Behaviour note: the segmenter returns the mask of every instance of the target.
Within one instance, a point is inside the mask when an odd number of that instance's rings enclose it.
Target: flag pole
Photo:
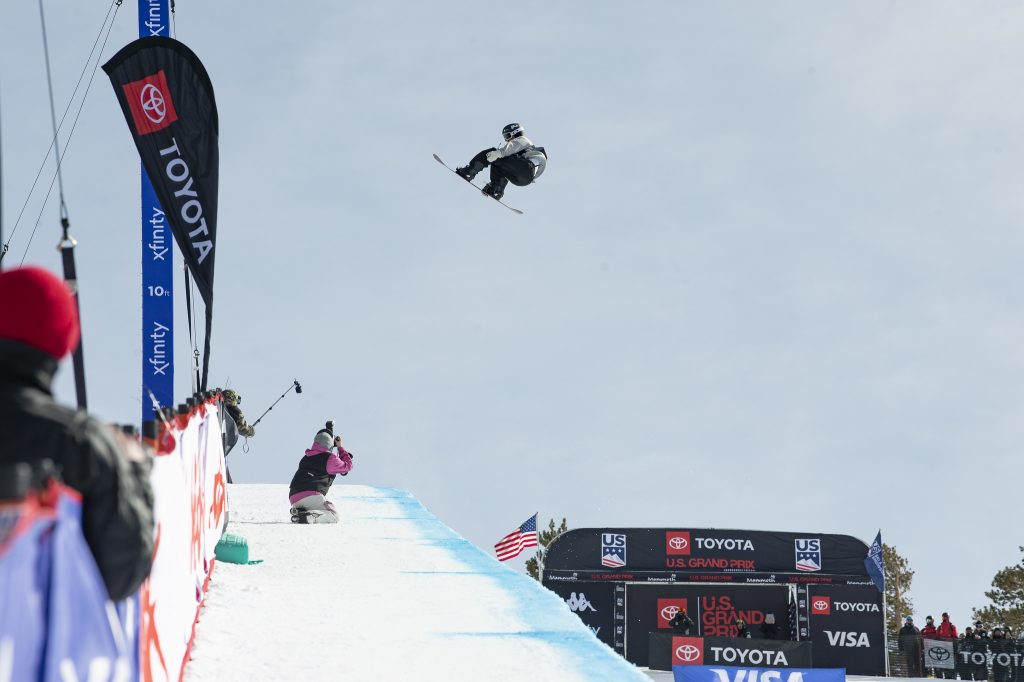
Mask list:
[[[546,555],[547,545],[540,547],[540,556],[538,560],[538,578],[540,583],[543,584],[544,562]],[[539,521],[539,512],[535,512],[535,516],[538,520],[538,527],[537,531],[538,533],[538,545],[540,545],[539,538],[540,538]]]

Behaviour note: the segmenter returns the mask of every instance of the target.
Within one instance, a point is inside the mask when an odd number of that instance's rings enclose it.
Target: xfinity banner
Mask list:
[[[702,637],[690,637],[674,635],[670,632],[653,632],[649,637],[648,667],[653,670],[669,670],[679,665],[696,666],[704,665],[743,666],[781,668],[805,668],[813,666],[812,645],[808,642],[800,642],[784,640],[757,640],[742,638]]]
[[[561,535],[548,547],[544,570],[616,572],[622,574],[638,571],[725,573],[760,572],[823,575],[869,576],[864,561],[869,549],[864,542],[850,536],[813,533],[790,533],[740,530],[671,528],[655,529],[573,529]]]
[[[720,666],[673,666],[674,682],[845,682],[847,672],[843,669],[781,669]]]
[[[218,117],[212,85],[204,67],[194,53],[182,43],[167,37],[153,36],[138,39],[120,50],[103,68],[109,76],[145,168],[174,237],[206,305],[206,332],[203,376],[200,388],[205,390],[208,371],[210,332],[212,313],[218,194]]]
[[[154,400],[161,406],[174,406],[173,319],[173,266],[172,239],[165,215],[144,166],[141,173],[142,297],[142,421],[154,419]],[[139,37],[155,35],[169,36],[170,0],[138,0]]]

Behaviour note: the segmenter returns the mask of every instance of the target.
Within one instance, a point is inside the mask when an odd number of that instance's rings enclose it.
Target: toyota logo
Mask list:
[[[680,610],[680,607],[676,605],[665,606],[661,611],[661,616],[666,620],[670,620],[676,616]]]
[[[677,550],[682,550],[686,549],[688,545],[688,540],[684,537],[677,536],[673,537],[669,540],[669,545],[672,549]]]
[[[813,602],[813,606],[814,610],[823,611],[829,608],[829,602],[825,600],[816,600]]]
[[[159,88],[152,84],[146,84],[142,89],[140,93],[140,101],[141,107],[146,117],[153,123],[158,124],[163,121],[167,113],[167,107],[162,93]]]
[[[700,650],[695,646],[691,644],[687,644],[679,647],[675,651],[677,658],[683,661],[690,662],[696,660],[700,657]]]
[[[948,660],[950,656],[950,652],[946,648],[940,647],[931,647],[928,651],[928,655],[931,660],[942,662]]]

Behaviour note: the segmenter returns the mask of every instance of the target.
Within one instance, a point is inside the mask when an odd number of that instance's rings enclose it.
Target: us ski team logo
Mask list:
[[[602,566],[614,568],[619,568],[626,565],[626,538],[625,534],[620,534],[602,533],[601,538],[601,562]]]
[[[811,539],[795,539],[795,551],[796,555],[795,566],[798,571],[809,572],[820,571],[822,566],[821,540],[817,538]]]

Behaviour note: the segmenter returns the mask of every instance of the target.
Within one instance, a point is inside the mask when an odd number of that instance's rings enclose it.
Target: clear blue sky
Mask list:
[[[177,3],[176,35],[200,56],[212,77],[221,111],[221,186],[211,384],[236,387],[253,419],[298,378],[305,390],[282,401],[229,463],[238,481],[286,483],[321,422],[333,417],[357,458],[353,481],[407,488],[456,530],[485,548],[532,514],[568,519],[572,526],[730,527],[850,533],[869,541],[879,527],[916,570],[913,593],[919,616],[948,610],[962,627],[996,570],[1020,559],[1016,511],[1021,474],[1024,289],[1022,282],[1024,8],[1012,2],[910,2],[361,3]],[[91,408],[104,419],[133,422],[139,413],[140,339],[138,160],[109,83],[99,71],[67,152],[63,177],[80,273]],[[0,12],[0,80],[5,238],[9,236],[50,138],[37,3],[7,3]],[[474,194],[430,158],[434,151],[454,165],[498,141],[502,125],[518,120],[551,157],[540,182],[505,196],[526,215],[517,216]],[[109,4],[47,1],[55,94],[66,104]],[[41,208],[36,192],[7,255],[59,270],[57,210],[52,196],[31,247],[27,240]],[[135,6],[122,6],[103,60],[136,35]],[[187,331],[180,316],[177,349],[181,394],[189,392]],[[62,400],[75,400],[69,366],[57,385]]]

